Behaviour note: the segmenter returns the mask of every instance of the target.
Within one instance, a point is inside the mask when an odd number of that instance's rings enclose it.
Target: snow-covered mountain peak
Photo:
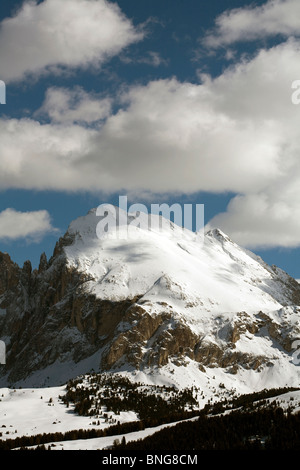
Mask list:
[[[227,235],[218,228],[211,229],[203,236],[202,232],[196,234],[188,229],[177,225],[161,215],[142,213],[144,212],[132,213],[128,213],[116,206],[109,204],[102,204],[101,206],[92,209],[84,216],[78,218],[71,222],[66,233],[74,237],[74,245],[78,242],[85,245],[91,244],[101,246],[104,239],[117,239],[122,246],[127,240],[136,241],[141,239],[154,241],[160,238],[164,243],[168,239],[176,241],[183,249],[183,242],[190,242],[194,243],[203,249],[208,249],[209,245],[224,245],[229,244],[242,250],[244,249],[237,246]],[[160,235],[157,239],[155,235]]]
[[[167,250],[172,258],[171,248],[172,244],[188,252],[187,242],[197,246],[204,243],[202,234],[197,234],[185,228],[181,227],[159,215],[140,212],[134,213],[128,213],[116,206],[105,204],[89,211],[87,215],[78,218],[70,224],[65,236],[67,242],[63,245],[70,245],[64,249],[70,263],[80,268],[88,269],[84,260],[90,265],[98,264],[103,257],[99,254],[107,252],[109,259],[114,252],[113,257],[117,263],[132,264],[134,259],[138,263],[140,253],[140,259],[157,259],[159,265],[159,253]]]
[[[215,229],[211,229],[205,233],[205,239],[207,244],[209,243],[213,245],[221,245],[225,249],[231,247],[232,249],[236,249],[237,248],[241,250],[248,251],[241,247],[234,242],[228,235],[218,228],[213,228]]]
[[[76,235],[82,238],[86,237],[89,238],[96,238],[96,229],[99,219],[96,215],[97,211],[97,208],[92,208],[85,216],[81,216],[76,219],[70,223],[69,228],[68,226],[67,234],[72,235]],[[114,206],[106,204],[105,208],[108,213],[114,213]]]
[[[76,234],[72,244],[64,248],[69,265],[88,275],[91,280],[86,286],[99,298],[117,300],[140,296],[151,297],[151,305],[155,304],[158,297],[165,299],[169,298],[169,303],[186,315],[190,313],[191,309],[186,309],[183,303],[178,304],[178,291],[182,292],[182,298],[191,300],[197,308],[197,312],[209,312],[240,311],[246,308],[250,311],[257,311],[262,308],[275,309],[280,308],[280,302],[288,304],[287,294],[283,293],[281,276],[254,254],[240,247],[219,229],[210,230],[202,237],[178,226],[160,216],[141,213],[136,218],[111,205],[101,206],[101,211],[93,209],[85,217],[81,217],[70,224],[68,234]],[[118,220],[118,232],[99,233],[99,222],[101,230],[105,227],[100,221],[111,222],[117,213]],[[161,282],[168,278],[173,282]]]
[[[213,237],[220,240],[231,241],[232,241],[225,233],[218,228],[215,228],[208,231],[207,231],[206,235],[210,237]]]
[[[167,374],[170,368],[192,365],[200,376],[206,368],[220,368],[220,377],[240,368],[249,371],[249,376],[260,366],[273,374],[273,366],[294,369],[291,365],[291,353],[293,340],[300,335],[299,307],[300,303],[300,285],[280,269],[269,266],[254,254],[239,246],[219,229],[210,230],[202,237],[159,216],[144,213],[128,214],[111,205],[106,205],[91,211],[71,223],[64,237],[60,239],[49,262],[43,257],[39,270],[21,269],[8,259],[3,259],[0,280],[0,308],[4,313],[0,317],[0,336],[7,341],[8,363],[13,379],[25,377],[30,372],[48,367],[56,361],[60,364],[80,362],[83,369],[99,366],[100,370],[132,369],[144,372],[149,367],[164,367]],[[100,231],[114,219],[118,214],[118,233],[109,230],[106,234]],[[39,347],[42,343],[45,350],[44,355]],[[9,343],[16,344],[16,349],[10,348]]]

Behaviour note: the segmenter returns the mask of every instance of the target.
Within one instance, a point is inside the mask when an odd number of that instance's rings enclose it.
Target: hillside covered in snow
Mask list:
[[[155,215],[139,214],[140,227],[130,214],[118,213],[120,222],[118,236],[112,231],[97,235],[100,219],[95,209],[71,223],[66,233],[57,243],[52,257],[48,260],[42,254],[39,269],[33,271],[29,261],[21,268],[13,263],[8,254],[0,254],[0,339],[5,342],[7,350],[7,365],[1,367],[0,385],[15,385],[39,386],[64,384],[67,380],[90,370],[123,373],[146,383],[175,384],[178,388],[197,383],[204,386],[210,378],[245,391],[266,387],[299,385],[299,377],[296,342],[300,336],[300,285],[286,273],[276,267],[267,265],[261,258],[237,245],[218,229],[212,230],[201,236]],[[114,213],[115,208],[107,205],[107,214]]]

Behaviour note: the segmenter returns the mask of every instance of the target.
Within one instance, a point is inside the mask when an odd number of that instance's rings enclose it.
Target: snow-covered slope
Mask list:
[[[113,230],[100,239],[96,235],[96,229],[100,219],[96,215],[96,211],[92,209],[87,216],[79,218],[70,225],[68,233],[74,237],[73,245],[65,247],[68,265],[89,275],[92,280],[85,287],[99,298],[116,301],[140,296],[139,302],[148,313],[155,314],[166,310],[179,317],[197,334],[210,334],[221,320],[233,318],[237,312],[246,312],[250,315],[263,311],[272,316],[276,321],[280,321],[283,307],[294,305],[297,285],[288,285],[289,276],[278,268],[268,266],[261,258],[237,245],[218,229],[207,232],[204,237],[179,227],[164,219],[160,218],[162,226],[159,230],[150,226],[159,227],[158,216],[141,214],[142,228],[127,226],[125,213],[121,215],[122,225],[117,239]],[[115,209],[107,206],[108,211]]]
[[[150,221],[148,229],[122,225],[117,239],[114,232],[109,232],[103,237],[99,239],[96,234],[96,227],[100,220],[95,211],[91,211],[87,216],[79,218],[70,225],[68,233],[75,236],[74,244],[65,248],[69,265],[90,275],[93,279],[88,286],[92,292],[102,299],[118,300],[143,295],[143,300],[151,302],[165,301],[184,313],[192,320],[197,320],[200,315],[242,311],[254,312],[260,309],[275,310],[286,304],[290,304],[291,300],[285,286],[286,275],[269,267],[258,257],[237,245],[218,229],[209,232],[203,237],[164,220],[161,230],[151,229],[151,220],[159,217],[154,215],[149,216]],[[143,214],[144,218],[148,220],[148,216]]]
[[[295,340],[300,337],[300,284],[278,268],[268,266],[261,258],[237,245],[218,229],[210,231],[203,236],[181,228],[159,216],[142,214],[135,220],[133,216],[117,210],[120,223],[118,231],[99,232],[100,217],[95,209],[71,223],[65,236],[61,238],[49,262],[42,256],[39,271],[32,273],[28,264],[21,270],[5,257],[3,281],[0,285],[0,307],[5,312],[0,319],[0,337],[8,341],[8,366],[5,371],[6,383],[15,382],[31,377],[31,384],[44,383],[47,375],[49,384],[62,383],[78,370],[81,374],[90,369],[124,371],[150,382],[163,375],[162,382],[188,385],[216,373],[222,382],[230,374],[230,385],[240,379],[246,383],[250,378],[254,388],[257,383],[274,386],[282,378],[280,386],[288,384],[290,376],[294,386],[298,379],[298,365],[295,359]],[[117,209],[108,205],[105,209],[111,220]]]

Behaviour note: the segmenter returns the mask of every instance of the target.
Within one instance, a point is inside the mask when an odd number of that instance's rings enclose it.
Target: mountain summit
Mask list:
[[[78,374],[90,371],[115,371],[130,374],[138,380],[167,382],[182,386],[196,382],[203,383],[211,376],[230,386],[242,384],[248,389],[299,384],[299,373],[293,343],[300,335],[300,285],[286,273],[274,266],[269,266],[258,256],[240,247],[218,229],[212,230],[201,236],[156,215],[139,214],[138,219],[111,206],[103,209],[109,222],[117,212],[119,225],[117,231],[103,231],[103,218],[94,210],[72,222],[64,236],[57,243],[50,261],[42,254],[39,269],[33,271],[29,261],[21,268],[13,263],[8,254],[0,254],[0,339],[6,343],[7,365],[2,367],[0,385],[19,384],[38,386],[62,383]]]

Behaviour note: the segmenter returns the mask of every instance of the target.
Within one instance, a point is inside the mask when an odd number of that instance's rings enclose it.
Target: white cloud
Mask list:
[[[68,105],[66,113],[59,111],[60,123],[43,124],[30,119],[0,119],[0,183],[1,187],[74,190],[82,189],[111,191],[124,190],[178,191],[191,192],[200,190],[217,191],[252,189],[273,180],[281,173],[278,154],[282,137],[278,132],[276,123],[266,123],[262,125],[261,120],[243,120],[218,108],[213,84],[196,85],[170,80],[163,80],[133,88],[123,96],[123,107],[117,114],[109,116],[99,129],[72,124],[67,125],[62,119],[69,113]]]
[[[250,41],[271,36],[282,35],[285,37],[295,36],[299,36],[300,26],[300,4],[299,0],[270,0],[260,6],[248,6],[225,11],[215,20],[215,29],[205,36],[204,43],[208,46],[213,47],[226,46],[234,43],[238,41]]]
[[[2,119],[0,123],[0,133],[2,137],[0,144],[0,188],[49,189],[71,190],[86,189],[95,189],[97,174],[93,178],[92,170],[87,168],[83,172],[82,165],[91,149],[93,137],[97,132],[78,125],[46,124],[42,125],[37,121],[29,119]]]
[[[143,33],[135,28],[132,23],[121,11],[117,4],[102,0],[46,0],[38,4],[36,0],[25,2],[20,10],[13,17],[4,19],[0,25],[0,40],[1,78],[6,82],[23,79],[28,74],[43,74],[50,71],[57,72],[67,68],[94,66],[98,67],[109,58],[120,53],[127,46],[143,38]]]
[[[175,79],[153,81],[144,86],[136,86],[120,93],[116,104],[121,108],[114,114],[109,106],[105,107],[100,99],[77,90],[66,92],[64,100],[61,89],[50,89],[44,107],[53,121],[49,124],[42,124],[32,119],[0,119],[0,188],[49,189],[74,191],[85,190],[152,192],[184,192],[207,191],[212,192],[233,191],[241,195],[233,200],[225,216],[220,216],[212,221],[238,241],[244,244],[293,246],[300,245],[300,233],[295,214],[300,214],[300,197],[297,189],[300,185],[300,138],[298,126],[300,107],[292,104],[292,82],[299,77],[300,41],[292,40],[268,50],[262,50],[251,60],[238,63],[215,79],[203,75],[200,84],[182,83]],[[99,125],[88,126],[96,117],[102,119]],[[87,103],[93,103],[97,111],[92,115]],[[246,229],[249,235],[246,239],[243,233]],[[79,97],[76,105],[72,99]]]
[[[52,227],[49,213],[45,210],[26,212],[20,212],[10,208],[8,208],[0,213],[0,239],[9,240],[14,240],[22,238],[31,240],[32,241],[38,241],[40,238],[49,233],[58,231]]]
[[[111,111],[111,99],[107,98],[100,98],[92,96],[85,92],[82,88],[76,87],[75,89],[71,90],[64,88],[54,88],[54,87],[47,90],[44,103],[40,110],[35,114],[38,116],[44,114],[48,116],[52,122],[68,124],[74,123],[91,124],[102,120],[110,115]]]
[[[299,194],[297,199],[292,199],[286,200],[281,193],[276,195],[265,192],[264,193],[240,195],[232,199],[229,204],[226,212],[219,214],[212,219],[206,228],[219,227],[226,233],[236,242],[251,249],[279,247],[296,247],[300,246],[300,213]],[[300,185],[300,177],[297,184]]]

